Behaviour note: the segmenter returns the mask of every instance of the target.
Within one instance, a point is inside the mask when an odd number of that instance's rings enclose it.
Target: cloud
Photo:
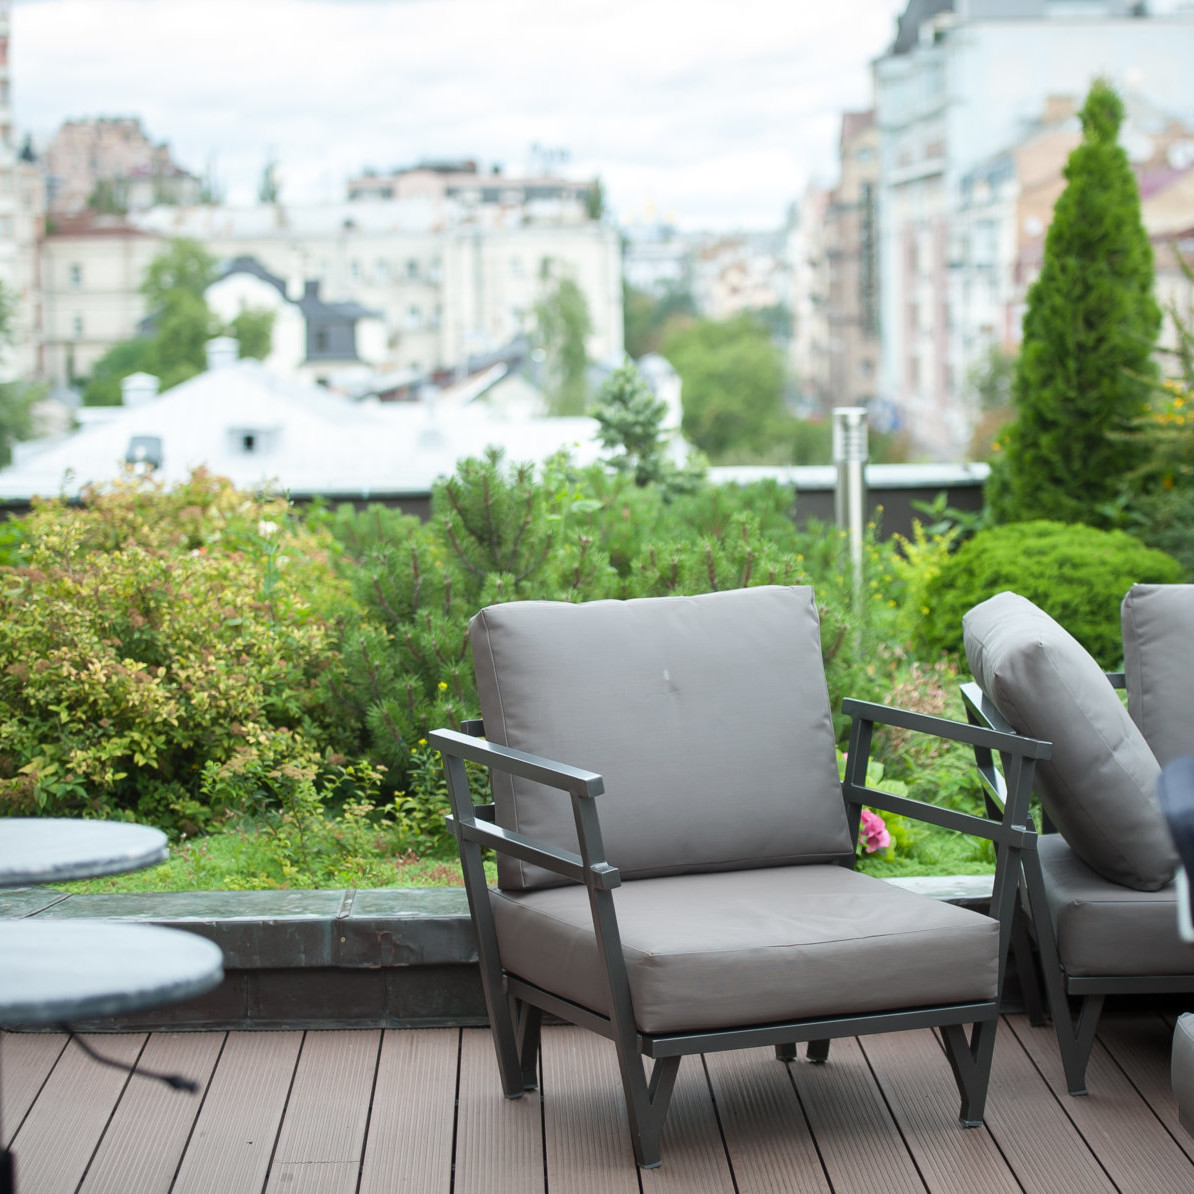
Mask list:
[[[534,143],[570,150],[570,171],[601,174],[612,206],[626,218],[638,214],[649,200],[691,225],[775,225],[811,175],[831,176],[839,112],[869,104],[869,61],[888,45],[902,0],[838,0],[833,4],[777,4],[769,0],[467,0],[86,0],[17,0],[13,17],[13,96],[17,124],[45,141],[64,118],[116,114],[141,115],[152,138],[170,141],[181,162],[198,173],[214,157],[232,199],[249,200],[270,149],[280,161],[284,198],[340,198],[345,177],[367,165],[384,168],[430,157],[469,156],[519,170]]]

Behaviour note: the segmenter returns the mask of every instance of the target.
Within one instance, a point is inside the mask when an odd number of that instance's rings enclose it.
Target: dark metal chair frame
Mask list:
[[[1052,1020],[1059,1044],[1069,1094],[1087,1094],[1086,1071],[1107,995],[1164,994],[1194,991],[1194,974],[1080,976],[1070,975],[1064,968],[1048,907],[1046,884],[1035,841],[1021,852],[1021,901],[1013,927],[1012,950],[1030,1024],[1040,1027],[1046,1023],[1046,1012]],[[1015,732],[977,684],[969,681],[960,687],[970,724],[1004,732]],[[988,800],[998,805],[1006,799],[1006,784],[989,757],[984,759],[976,749],[976,759]],[[1125,688],[1124,673],[1108,672],[1107,679],[1115,689]],[[1042,810],[1041,834],[1057,832]]]
[[[478,949],[481,978],[505,1096],[514,1099],[535,1088],[541,1018],[545,1012],[609,1038],[615,1044],[636,1160],[647,1169],[660,1164],[662,1130],[681,1057],[688,1054],[772,1045],[781,1061],[794,1059],[798,1042],[808,1042],[808,1059],[825,1062],[832,1038],[933,1026],[940,1027],[961,1100],[960,1119],[966,1127],[982,1123],[999,1011],[999,1000],[902,1009],[889,1012],[809,1019],[710,1031],[654,1035],[637,1031],[612,892],[621,884],[620,871],[606,860],[596,801],[605,788],[600,775],[482,740],[482,723],[469,721],[462,732],[432,731],[430,741],[443,756],[452,808],[448,823],[458,842]],[[999,731],[850,699],[842,705],[852,724],[843,792],[852,840],[856,840],[863,805],[993,841],[998,861],[989,913],[1000,924],[999,990],[1006,970],[1022,852],[1033,852],[1036,838],[1027,813],[1035,760],[1049,757],[1049,744]],[[530,983],[503,968],[482,863],[487,848],[547,869],[587,888],[597,946],[608,984],[610,1016],[599,1014]],[[875,725],[884,724],[966,743],[1002,759],[1008,796],[990,820],[866,787],[866,775]],[[556,849],[495,825],[494,805],[473,806],[466,762],[506,772],[552,787],[571,798],[579,852]],[[643,1057],[653,1062],[649,1078],[644,1074]]]

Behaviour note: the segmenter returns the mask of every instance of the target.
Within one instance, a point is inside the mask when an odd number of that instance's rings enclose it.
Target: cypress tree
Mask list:
[[[1003,448],[994,461],[987,497],[995,521],[1008,522],[1042,518],[1104,526],[1109,518],[1106,508],[1118,495],[1123,478],[1138,465],[1141,448],[1121,436],[1146,409],[1157,369],[1151,353],[1161,325],[1161,312],[1153,296],[1153,252],[1142,222],[1138,189],[1126,155],[1117,142],[1124,105],[1106,81],[1095,81],[1080,113],[1084,140],[1072,152],[1063,173],[1068,184],[1057,202],[1046,239],[1041,274],[1028,291],[1022,346],[1012,387],[1017,420],[1003,435]]]

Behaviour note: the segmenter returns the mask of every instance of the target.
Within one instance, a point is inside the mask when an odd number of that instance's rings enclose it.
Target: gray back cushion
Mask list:
[[[1139,890],[1156,891],[1171,880],[1178,860],[1155,794],[1159,765],[1100,667],[1084,648],[1048,615],[1020,595],[1004,591],[970,610],[963,619],[964,641],[970,669],[982,689],[1017,732],[1053,742],[1051,760],[1037,763],[1037,790],[1050,817],[1076,854],[1092,869],[1108,879]]]
[[[1121,613],[1129,712],[1162,767],[1180,756],[1194,754],[1194,585],[1182,584],[1135,584],[1122,602]]]
[[[834,736],[820,646],[819,621],[811,588],[771,586],[701,595],[587,603],[521,602],[487,607],[472,619],[470,634],[486,735],[490,740],[602,774],[606,790],[598,799],[606,856],[627,878],[833,860],[852,853],[834,754]],[[568,795],[525,781],[494,775],[498,824],[568,849],[578,848]],[[500,858],[499,885],[506,889],[546,886],[559,881],[544,870]]]

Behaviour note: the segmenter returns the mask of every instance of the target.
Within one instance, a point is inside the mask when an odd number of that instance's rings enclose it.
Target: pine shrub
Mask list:
[[[1141,446],[1124,437],[1145,409],[1158,371],[1151,355],[1161,324],[1161,312],[1153,296],[1154,268],[1152,249],[1142,222],[1138,189],[1127,156],[1117,142],[1124,106],[1106,82],[1095,82],[1080,113],[1084,139],[1072,153],[1065,168],[1066,188],[1058,200],[1046,238],[1041,273],[1028,291],[1022,346],[1012,383],[1016,420],[1002,435],[1002,447],[994,456],[987,496],[996,522],[1044,519],[1106,526],[1123,480],[1141,464]]]

